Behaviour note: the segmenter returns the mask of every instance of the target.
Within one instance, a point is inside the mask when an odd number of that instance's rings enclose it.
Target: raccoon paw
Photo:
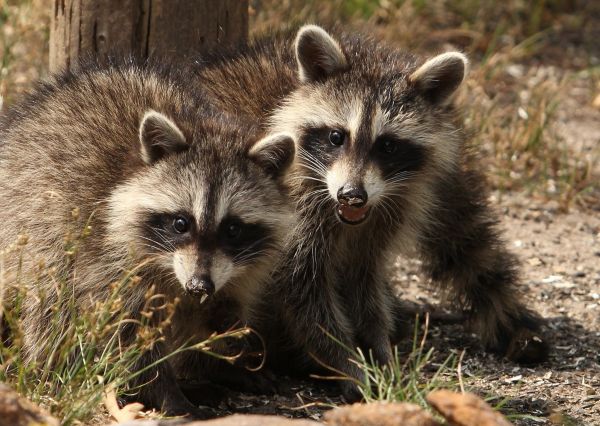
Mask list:
[[[549,353],[549,347],[541,335],[541,334],[526,328],[522,328],[515,333],[510,340],[507,347],[505,356],[512,361],[525,365],[537,364],[547,360]]]
[[[226,400],[231,393],[231,390],[223,386],[207,381],[198,382],[194,381],[186,381],[181,383],[180,382],[180,387],[188,400],[195,405],[201,405],[211,407],[217,407]]]
[[[346,403],[350,404],[362,401],[363,400],[363,396],[356,384],[352,381],[347,380],[340,383],[342,396]]]
[[[258,371],[251,371],[241,367],[231,367],[221,370],[217,370],[217,374],[211,375],[210,380],[216,383],[235,391],[258,394],[270,395],[279,393],[277,376],[269,370],[264,368]]]
[[[531,314],[525,314],[519,319],[513,321],[512,327],[502,328],[495,333],[496,338],[494,344],[486,344],[487,348],[492,352],[496,353],[514,362],[525,365],[539,364],[547,360],[549,352],[549,347],[540,331],[540,320]],[[485,343],[486,334],[482,334]]]
[[[281,393],[278,385],[279,381],[277,379],[276,375],[267,369],[261,369],[260,371],[252,372],[247,372],[240,383],[241,387],[249,392],[266,395],[271,395]]]

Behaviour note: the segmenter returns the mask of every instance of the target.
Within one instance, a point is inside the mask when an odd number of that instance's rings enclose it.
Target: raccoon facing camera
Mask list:
[[[168,414],[206,418],[214,415],[210,408],[193,405],[183,394],[177,380],[182,377],[208,378],[241,377],[252,373],[197,351],[179,351],[229,329],[233,322],[247,323],[261,286],[268,278],[294,216],[282,180],[296,153],[293,139],[285,133],[262,135],[251,125],[211,110],[178,73],[150,64],[138,65],[126,61],[105,67],[85,63],[80,70],[57,75],[40,84],[28,97],[2,113],[0,120],[0,199],[5,201],[0,212],[0,250],[5,250],[22,235],[27,235],[26,256],[5,257],[5,267],[36,278],[29,283],[21,314],[25,352],[29,362],[47,362],[59,335],[74,325],[78,317],[97,309],[113,297],[113,283],[122,283],[115,318],[128,314],[119,324],[118,344],[126,348],[139,342],[141,353],[131,367],[133,400]],[[88,232],[66,254],[65,239],[81,224]],[[71,309],[64,309],[59,282],[66,282]],[[153,333],[161,331],[152,342],[142,341],[147,330],[140,325],[145,323]],[[45,264],[48,272],[37,273],[39,264]],[[209,349],[219,352],[218,341]]]
[[[316,25],[305,25],[296,32],[258,39],[236,50],[202,57],[193,70],[199,90],[207,91],[216,105],[228,112],[258,118],[265,130],[290,133],[295,139],[297,154],[288,179],[299,217],[265,297],[261,320],[255,326],[266,338],[271,364],[287,369],[290,362],[299,370],[314,369],[313,357],[351,377],[362,380],[362,371],[348,359],[347,347],[371,351],[379,364],[389,363],[392,355],[390,339],[404,323],[399,305],[388,282],[388,270],[398,254],[422,260],[424,273],[451,294],[457,308],[468,312],[468,326],[478,334],[487,348],[517,362],[534,363],[546,359],[548,347],[540,334],[540,318],[526,307],[519,285],[518,263],[503,243],[497,226],[498,220],[488,202],[483,175],[461,128],[461,113],[453,101],[468,72],[468,59],[461,52],[447,52],[425,60],[360,34],[327,31]],[[343,394],[350,400],[360,397],[352,381],[343,381]]]

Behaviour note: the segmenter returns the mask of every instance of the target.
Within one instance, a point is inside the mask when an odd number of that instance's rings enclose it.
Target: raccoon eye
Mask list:
[[[239,238],[242,232],[242,228],[240,225],[231,223],[227,228],[226,233],[227,238],[232,240],[237,239]]]
[[[389,154],[393,154],[397,151],[398,147],[398,144],[392,140],[386,139],[381,142],[380,147],[380,148],[384,153]]]
[[[187,218],[181,216],[177,216],[179,217],[174,218],[172,225],[173,228],[175,232],[181,234],[186,233],[189,229],[189,222]]]
[[[332,130],[329,135],[329,139],[330,143],[336,146],[340,146],[344,143],[345,137],[344,133],[342,131],[338,130]]]

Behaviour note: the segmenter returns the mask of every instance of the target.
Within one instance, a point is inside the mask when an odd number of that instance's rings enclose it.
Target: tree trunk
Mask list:
[[[130,54],[139,58],[158,57],[184,57],[212,47],[217,44],[242,42],[246,40],[248,32],[248,0],[54,0],[50,38],[50,70],[55,71],[66,68],[75,68],[80,58],[91,54],[101,59],[112,53],[117,54]]]

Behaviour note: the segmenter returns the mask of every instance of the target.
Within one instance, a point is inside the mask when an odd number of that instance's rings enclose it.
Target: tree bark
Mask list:
[[[248,34],[248,0],[53,0],[53,9],[50,36],[50,70],[55,71],[66,68],[76,68],[80,58],[91,54],[103,60],[110,54],[130,54],[137,58],[162,57],[185,57],[210,48],[218,44],[236,43],[245,41]]]

